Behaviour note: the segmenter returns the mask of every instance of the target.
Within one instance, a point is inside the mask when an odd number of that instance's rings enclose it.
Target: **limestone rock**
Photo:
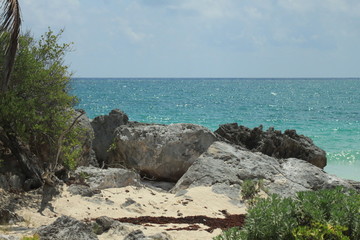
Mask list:
[[[172,239],[171,236],[166,233],[160,233],[150,236],[145,236],[145,234],[140,230],[135,230],[127,235],[124,239],[125,240],[170,240]]]
[[[116,135],[115,140],[117,148],[113,151],[114,155],[109,163],[112,166],[124,165],[128,168],[137,170],[144,176],[151,178],[160,179],[171,181],[177,181],[187,170],[191,165],[216,139],[215,135],[209,130],[201,126],[192,124],[172,124],[168,125],[150,124],[133,123],[121,126],[116,129]]]
[[[77,146],[82,149],[80,158],[77,161],[78,166],[90,166],[88,165],[98,166],[92,144],[94,139],[94,131],[91,125],[90,120],[85,113],[78,120],[75,126],[76,127],[81,129],[80,133],[77,137],[80,141],[81,142],[81,146]],[[73,114],[73,120],[82,113],[83,113],[83,110],[75,110]]]
[[[321,169],[303,160],[293,158],[280,160],[268,156],[260,153],[254,153],[249,151],[245,151],[224,142],[215,142],[209,147],[207,151],[200,156],[176,184],[171,192],[178,192],[189,187],[200,186],[212,186],[214,191],[220,193],[228,195],[230,198],[239,200],[240,195],[241,185],[244,180],[258,180],[263,179],[265,186],[270,193],[276,193],[282,196],[293,196],[296,192],[329,188],[337,186],[343,186],[353,188],[346,181],[326,173]]]
[[[272,128],[270,128],[266,131],[262,131],[262,126],[252,129],[243,126],[239,126],[236,122],[231,124],[225,124],[220,126],[215,132],[215,133],[233,143],[253,151],[257,151],[276,158],[295,158],[304,160],[320,168],[325,168],[327,161],[326,156],[326,152],[315,145],[311,139],[305,136],[297,134],[295,130],[287,130],[283,133]]]
[[[82,222],[70,217],[66,216],[62,216],[54,222],[48,226],[40,227],[36,232],[42,240],[61,240],[65,239],[70,240],[94,240],[98,239],[96,235],[89,226]]]
[[[113,142],[114,136],[114,130],[120,126],[128,123],[128,116],[120,110],[117,109],[110,111],[109,115],[105,115],[96,117],[91,123],[91,125],[94,131],[95,137],[93,143],[93,148],[96,154],[97,161],[101,164],[106,163],[109,155],[108,151],[110,146]]]
[[[23,218],[12,211],[11,211],[8,209],[4,208],[0,208],[0,225],[14,224],[18,222],[24,221],[24,219]]]
[[[77,184],[73,184],[68,188],[68,192],[69,192],[74,195],[79,195],[89,197],[91,197],[97,193],[99,191],[92,189],[88,186]]]
[[[93,167],[80,167],[76,169],[75,173],[80,177],[85,178],[85,182],[89,185],[92,190],[96,189],[99,190],[109,188],[118,188],[127,186],[131,185],[138,186],[140,185],[140,179],[139,175],[132,171],[127,169],[114,168],[102,169]]]

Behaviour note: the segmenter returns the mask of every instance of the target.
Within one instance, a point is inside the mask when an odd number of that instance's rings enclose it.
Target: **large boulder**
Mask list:
[[[40,239],[45,240],[61,240],[65,239],[70,240],[97,240],[98,238],[89,226],[82,222],[70,217],[66,216],[62,216],[54,222],[48,226],[40,227],[36,232],[40,237]]]
[[[72,115],[72,121],[73,121],[79,116],[74,127],[79,129],[80,130],[78,135],[77,136],[78,139],[81,144],[82,145],[78,146],[81,150],[81,154],[80,158],[77,159],[77,162],[78,166],[87,166],[91,165],[94,166],[98,166],[92,144],[94,139],[94,131],[91,125],[90,120],[87,116],[83,110],[74,110],[73,114]]]
[[[109,151],[110,147],[114,140],[114,135],[115,137],[114,131],[118,126],[124,125],[128,123],[128,116],[120,110],[116,109],[110,112],[109,115],[105,115],[99,116],[93,119],[91,123],[92,129],[93,127],[95,137],[93,141],[93,148],[95,152],[97,160],[98,160],[99,164],[103,164],[107,162],[109,155]]]
[[[110,162],[110,166],[125,166],[139,171],[141,175],[159,180],[176,181],[184,174],[191,165],[216,139],[215,135],[209,130],[201,126],[192,124],[174,124],[166,125],[152,124],[132,123],[130,124],[121,126],[116,129],[116,134],[115,141],[116,145],[113,151],[113,156]]]
[[[326,152],[315,145],[311,139],[305,136],[297,134],[295,130],[287,130],[283,133],[270,127],[267,131],[264,131],[262,126],[251,129],[243,126],[239,126],[235,123],[221,125],[214,133],[233,143],[253,151],[257,151],[276,158],[296,158],[304,160],[320,168],[325,168],[327,161]]]
[[[233,199],[239,199],[240,195],[241,186],[244,180],[263,180],[265,185],[269,192],[279,194],[282,196],[293,196],[296,192],[303,191],[316,190],[338,186],[343,186],[353,188],[346,181],[326,173],[321,169],[303,160],[292,158],[279,160],[261,153],[257,153],[246,151],[224,142],[215,142],[199,157],[177,183],[171,192],[178,192],[190,187],[201,186],[212,186],[215,192],[226,194]]]
[[[89,166],[91,167],[81,167],[77,168],[75,172],[78,176],[78,178],[83,178],[85,182],[90,188],[90,190],[99,190],[109,188],[119,188],[131,185],[134,186],[140,186],[140,176],[133,171],[127,169],[115,168],[102,169]]]

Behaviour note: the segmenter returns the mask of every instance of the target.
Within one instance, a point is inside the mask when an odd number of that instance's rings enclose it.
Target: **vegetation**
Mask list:
[[[74,168],[76,164],[75,160],[79,155],[79,141],[76,136],[80,130],[73,127],[74,112],[70,110],[77,101],[75,97],[69,95],[69,87],[71,74],[68,70],[68,66],[64,64],[64,58],[65,54],[70,48],[71,44],[60,44],[59,41],[62,31],[56,34],[49,29],[39,40],[35,40],[29,33],[20,36],[18,49],[12,75],[11,82],[7,91],[0,94],[0,125],[9,132],[10,131],[17,135],[24,141],[29,143],[32,151],[43,161],[47,161],[49,166],[56,167],[58,156],[61,156],[62,162],[66,164],[68,168]],[[0,66],[5,66],[6,56],[6,52],[2,52],[0,58]],[[6,44],[7,33],[1,35],[0,44]],[[2,67],[0,70],[4,72],[6,67]],[[0,46],[1,50],[6,46]]]
[[[3,93],[7,91],[9,86],[11,73],[14,65],[16,53],[17,53],[18,40],[20,32],[21,21],[20,10],[18,0],[3,0],[1,7],[1,13],[2,11],[0,25],[1,34],[5,33],[6,39],[2,38],[1,40],[2,45],[5,45],[3,49],[5,50],[4,54],[5,58],[4,59],[4,63],[0,66],[3,66],[3,72],[2,77],[0,83],[0,93],[3,92]]]
[[[247,201],[247,203],[251,206],[255,204],[257,200],[259,194],[261,190],[265,192],[267,192],[266,188],[264,187],[264,183],[262,179],[260,180],[246,180],[242,183],[241,188],[241,196],[243,200]]]
[[[296,198],[282,198],[276,195],[272,195],[266,199],[259,199],[254,206],[249,209],[245,224],[241,229],[230,229],[224,232],[219,236],[214,239],[218,240],[223,239],[229,240],[242,239],[252,240],[263,239],[292,239],[296,240],[335,239],[352,239],[350,240],[360,239],[360,194],[352,190],[346,190],[342,188],[337,188],[330,190],[323,190],[312,192],[304,192],[298,193]]]
[[[20,239],[22,240],[40,240],[40,236],[37,234],[32,235],[34,236],[25,236]]]

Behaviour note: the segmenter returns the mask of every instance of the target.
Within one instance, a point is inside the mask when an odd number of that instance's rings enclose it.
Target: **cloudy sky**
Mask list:
[[[49,25],[53,30],[66,29],[62,39],[67,42],[74,42],[73,51],[67,55],[67,62],[77,77],[360,77],[360,0],[354,0],[50,0],[19,0],[24,21],[23,30],[31,30],[35,36],[39,36],[46,31]]]

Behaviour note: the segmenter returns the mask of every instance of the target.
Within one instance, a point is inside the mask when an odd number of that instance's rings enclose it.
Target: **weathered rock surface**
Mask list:
[[[6,132],[1,126],[0,128],[0,159],[2,160],[0,166],[0,188],[8,190],[16,190],[14,191],[24,190],[26,191],[40,187],[42,184],[42,176],[43,171],[40,165],[38,157],[34,155],[26,144],[18,138],[17,139],[16,135],[10,132]]]
[[[137,170],[143,175],[150,177],[148,178],[162,179],[170,181],[177,181],[187,170],[191,165],[216,139],[215,135],[209,130],[202,126],[191,124],[174,124],[166,125],[150,124],[132,123],[130,124],[121,126],[116,129],[116,135],[115,140],[116,144],[116,148],[113,152],[114,154],[110,162],[110,166],[116,166],[123,165],[128,168]]]
[[[178,192],[189,187],[200,186],[213,186],[213,191],[225,194],[234,199],[239,199],[240,195],[241,185],[244,180],[263,179],[265,186],[269,192],[279,194],[282,196],[291,196],[300,191],[315,190],[340,186],[344,186],[352,188],[346,181],[326,173],[321,169],[303,160],[292,158],[279,160],[260,153],[254,153],[249,151],[245,151],[223,142],[215,142],[198,158],[172,189],[172,192]]]
[[[75,127],[80,128],[80,132],[77,137],[80,141],[81,142],[81,146],[77,146],[82,149],[80,158],[77,161],[78,166],[90,166],[88,165],[98,166],[98,163],[96,159],[92,144],[94,139],[94,131],[91,125],[90,120],[86,115],[87,114],[83,114],[77,121]],[[75,110],[74,112],[72,121],[82,113],[84,113],[83,110]]]
[[[128,116],[120,110],[116,109],[110,112],[109,115],[105,115],[96,117],[91,123],[92,129],[93,127],[95,137],[93,141],[93,148],[95,152],[98,161],[100,165],[107,162],[109,154],[108,149],[109,151],[110,146],[113,142],[115,136],[114,131],[118,126],[124,125],[128,123]]]
[[[65,239],[70,240],[94,240],[98,239],[96,235],[88,225],[73,218],[66,216],[62,216],[54,222],[48,226],[40,227],[36,232],[42,240],[61,240]]]
[[[79,195],[89,197],[91,197],[96,194],[99,193],[98,190],[91,189],[89,186],[87,186],[79,184],[73,184],[68,188],[68,192],[69,192],[74,195]]]
[[[257,151],[276,158],[296,158],[304,160],[320,168],[325,168],[327,161],[326,156],[326,152],[315,145],[311,139],[302,135],[298,135],[295,130],[287,130],[283,133],[270,127],[267,131],[263,131],[262,126],[252,129],[243,126],[239,126],[236,122],[231,124],[223,124],[214,132],[232,143],[233,143],[253,151]]]
[[[97,189],[98,190],[109,188],[118,188],[127,186],[131,185],[136,186],[140,186],[140,176],[133,171],[127,169],[115,168],[102,169],[89,166],[91,167],[81,167],[77,168],[75,172],[79,177],[84,178],[85,182],[89,185],[91,190]]]
[[[150,236],[145,236],[145,234],[140,230],[135,230],[127,235],[124,239],[125,240],[170,240],[172,239],[171,236],[166,233],[160,233]]]
[[[14,224],[18,222],[24,221],[24,219],[20,216],[17,214],[13,212],[8,209],[2,208],[0,208],[0,225]]]

